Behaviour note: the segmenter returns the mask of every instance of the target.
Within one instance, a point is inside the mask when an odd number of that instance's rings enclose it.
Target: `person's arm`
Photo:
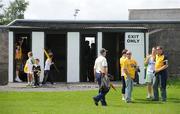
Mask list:
[[[147,64],[148,64],[150,57],[150,55],[148,55],[145,60],[144,63]]]
[[[122,66],[123,71],[128,77],[129,75],[129,73],[127,69],[127,65],[125,61]]]

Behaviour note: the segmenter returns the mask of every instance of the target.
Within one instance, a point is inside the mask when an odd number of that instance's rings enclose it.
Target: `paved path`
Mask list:
[[[0,86],[0,91],[26,91],[24,92],[28,91],[26,92],[31,91],[29,92],[37,91],[41,92],[45,91],[43,92],[54,91],[79,91],[92,90],[96,90],[98,89],[98,85],[95,83],[68,83],[69,84],[65,83],[58,83],[54,85],[48,84],[46,86],[42,86],[37,88],[27,86],[27,83],[23,83],[25,82],[21,83],[9,83],[9,84],[4,86]],[[116,88],[120,86],[120,82],[113,82],[113,83]]]

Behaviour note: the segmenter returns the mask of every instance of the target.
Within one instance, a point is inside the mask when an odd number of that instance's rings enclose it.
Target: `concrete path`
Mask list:
[[[31,92],[35,91],[40,92],[46,92],[50,91],[48,92],[55,91],[79,91],[92,90],[96,90],[98,89],[98,85],[95,83],[68,83],[69,84],[65,83],[56,83],[55,85],[47,84],[48,85],[38,87],[38,88],[27,86],[27,83],[21,82],[23,83],[9,83],[9,84],[4,86],[0,86],[0,91],[22,91],[29,92],[27,91]],[[120,83],[121,82],[113,82],[114,86],[118,89],[119,89]]]

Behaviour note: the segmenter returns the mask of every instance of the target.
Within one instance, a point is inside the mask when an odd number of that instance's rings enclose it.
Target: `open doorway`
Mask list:
[[[53,81],[56,82],[66,82],[67,80],[67,72],[66,74],[67,70],[67,35],[65,34],[46,34],[45,43],[45,48],[49,53],[49,51],[53,53],[53,61],[55,65],[55,66],[53,65],[52,69],[51,67],[53,77]]]
[[[32,43],[31,34],[29,33],[15,33],[14,36],[14,53],[15,51],[14,56],[15,63],[14,66],[14,71],[15,71],[13,79],[14,82],[25,81],[27,81],[27,75],[28,74],[24,73],[24,66],[26,62],[26,61],[28,58],[27,54],[30,50],[31,52],[32,45],[31,47]]]
[[[96,34],[81,34],[80,43],[81,43],[80,46],[80,82],[94,82],[94,77],[93,70],[94,62],[97,56],[96,39]]]
[[[103,40],[102,47],[108,50],[107,56],[106,56],[108,64],[108,69],[110,74],[114,76],[114,80],[116,80],[116,81],[121,79],[120,76],[120,71],[119,58],[120,60],[122,50],[125,48],[125,44],[124,42],[125,40],[124,35],[126,34],[119,32],[121,33],[117,32],[118,33],[114,32],[104,32],[103,35]]]

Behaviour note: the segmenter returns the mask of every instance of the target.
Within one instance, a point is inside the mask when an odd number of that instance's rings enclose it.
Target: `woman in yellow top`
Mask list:
[[[120,68],[121,73],[121,77],[122,87],[122,100],[125,100],[125,87],[126,87],[124,75],[123,68],[124,61],[126,60],[126,52],[129,50],[125,49],[122,51],[122,57],[120,59],[120,64],[121,70]]]
[[[123,66],[123,70],[125,74],[126,91],[125,94],[126,98],[125,99],[127,103],[130,103],[131,101],[131,95],[133,87],[133,80],[135,77],[135,72],[137,64],[137,62],[133,59],[131,58],[132,54],[130,51],[126,51],[128,52],[126,54],[127,58],[124,63]]]

